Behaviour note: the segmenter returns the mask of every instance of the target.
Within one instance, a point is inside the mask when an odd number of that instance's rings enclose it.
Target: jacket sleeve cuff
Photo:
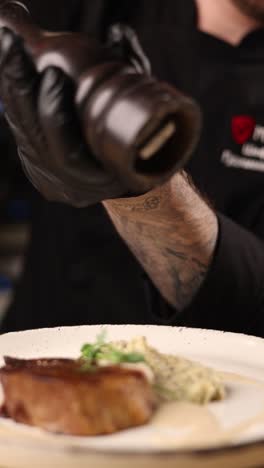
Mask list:
[[[259,308],[259,304],[263,294],[264,280],[264,244],[255,236],[223,215],[218,215],[219,229],[218,240],[213,260],[205,280],[191,305],[183,312],[182,320],[186,326],[195,326],[240,332],[255,333],[256,324],[259,318],[253,315]]]

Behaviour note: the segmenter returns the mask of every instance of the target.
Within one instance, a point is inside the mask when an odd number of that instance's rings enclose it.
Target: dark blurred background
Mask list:
[[[0,100],[0,208],[0,320],[1,322],[12,297],[12,293],[23,267],[23,263],[30,232],[30,224],[33,200],[37,195],[32,187],[29,183],[24,175],[20,165],[16,147],[7,124],[4,117],[4,109]]]

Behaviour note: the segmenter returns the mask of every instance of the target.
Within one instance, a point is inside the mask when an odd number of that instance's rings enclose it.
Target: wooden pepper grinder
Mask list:
[[[84,34],[78,33],[56,33],[42,30],[35,25],[27,9],[22,3],[15,1],[6,1],[0,8],[0,27],[8,27],[22,37],[26,48],[33,58],[39,72],[50,66],[55,66],[60,68],[73,79],[78,87],[76,102],[85,138],[95,158],[101,162],[103,166],[119,177],[127,190],[136,194],[144,193],[169,179],[173,174],[184,166],[192,154],[200,134],[201,116],[198,105],[193,101],[168,84],[158,81],[134,62],[129,63],[118,60],[110,48]]]

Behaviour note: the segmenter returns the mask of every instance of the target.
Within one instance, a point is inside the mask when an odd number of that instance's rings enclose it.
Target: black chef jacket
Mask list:
[[[180,312],[169,306],[160,295],[115,230],[101,205],[83,209],[76,209],[60,204],[46,202],[40,198],[36,201],[31,241],[23,275],[16,292],[15,298],[2,327],[3,331],[48,326],[105,323],[164,324],[210,328],[244,332],[264,336],[264,173],[264,31],[259,30],[246,37],[238,47],[233,47],[206,34],[198,32],[195,27],[196,11],[192,0],[132,1],[73,1],[56,0],[43,2],[28,1],[35,17],[46,27],[56,29],[82,30],[103,38],[109,25],[120,20],[131,24],[136,30],[151,61],[154,74],[193,96],[200,102],[204,116],[203,133],[198,147],[188,167],[196,185],[204,196],[209,199],[217,214],[219,223],[219,237],[213,261],[205,281],[189,308]]]

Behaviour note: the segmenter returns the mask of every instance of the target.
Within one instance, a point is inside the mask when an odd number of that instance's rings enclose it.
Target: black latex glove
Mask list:
[[[105,171],[89,152],[81,131],[74,104],[75,87],[72,81],[60,70],[54,67],[46,69],[42,74],[38,73],[32,60],[25,50],[22,40],[7,28],[1,28],[0,33],[0,95],[4,105],[7,119],[11,127],[18,146],[18,151],[26,174],[38,190],[49,200],[64,202],[78,207],[91,205],[106,199],[120,197],[125,191],[120,181],[110,173]]]

